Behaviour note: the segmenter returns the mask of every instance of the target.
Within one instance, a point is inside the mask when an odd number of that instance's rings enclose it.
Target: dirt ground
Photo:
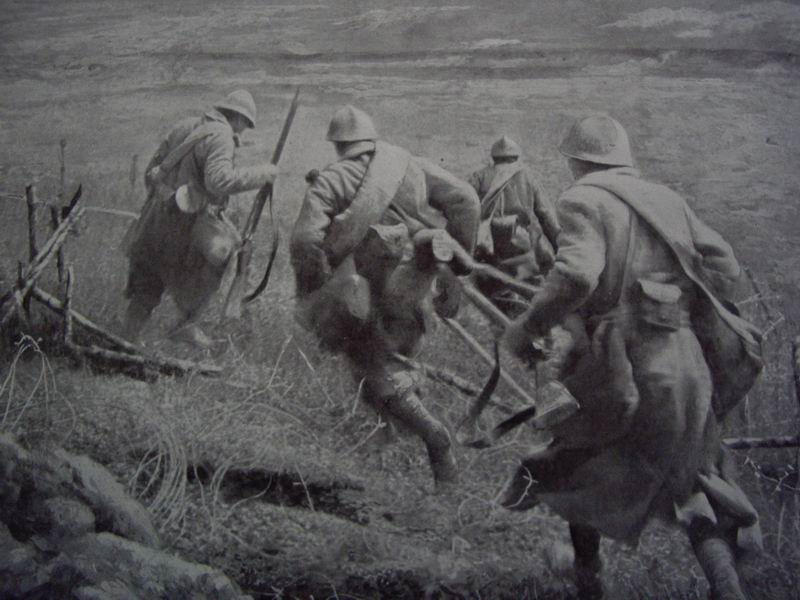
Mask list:
[[[311,3],[234,2],[4,1],[0,7],[0,193],[20,193],[32,181],[43,198],[58,193],[58,141],[66,139],[68,190],[82,183],[86,205],[138,210],[143,197],[140,180],[132,191],[127,180],[134,159],[141,170],[167,127],[186,114],[197,114],[230,90],[244,86],[255,95],[259,113],[257,129],[246,134],[239,158],[246,164],[267,160],[294,89],[300,87],[302,104],[283,157],[275,194],[279,225],[287,234],[299,210],[306,173],[335,159],[323,136],[330,116],[344,102],[371,112],[382,136],[465,177],[486,162],[490,143],[505,132],[518,141],[548,194],[555,198],[570,182],[556,145],[575,118],[595,111],[611,113],[628,128],[638,165],[646,176],[682,192],[700,216],[730,240],[761,292],[759,303],[751,281],[743,286],[741,307],[767,330],[771,362],[763,383],[730,428],[730,434],[797,434],[798,420],[787,361],[789,340],[798,333],[800,306],[794,301],[800,280],[800,163],[799,8],[787,2],[702,1],[687,8],[676,2],[502,2],[492,5],[331,2]],[[412,438],[387,449],[376,442],[375,417],[352,402],[355,392],[338,359],[324,358],[292,323],[293,284],[284,245],[272,284],[239,327],[213,331],[220,343],[214,354],[239,388],[196,381],[147,384],[96,376],[55,363],[60,389],[91,427],[80,427],[69,443],[106,460],[121,477],[132,478],[139,458],[118,455],[115,404],[157,401],[179,428],[194,407],[224,403],[242,408],[257,400],[269,431],[262,449],[233,452],[231,439],[256,440],[260,437],[235,410],[222,439],[193,449],[217,468],[216,451],[230,459],[235,475],[221,491],[229,495],[211,518],[202,495],[214,472],[193,474],[183,515],[162,528],[180,553],[219,565],[257,597],[386,597],[563,598],[572,590],[565,568],[566,525],[543,509],[512,516],[492,503],[506,473],[533,440],[525,433],[499,449],[459,456],[468,471],[462,495],[432,501],[424,457]],[[791,465],[793,456],[758,451],[740,457],[749,492],[756,493],[767,533],[767,553],[746,571],[760,598],[797,598],[800,551],[797,495],[778,495],[753,465]],[[702,598],[704,585],[681,534],[656,525],[644,538],[639,552],[609,542],[603,546],[617,597]],[[118,246],[128,222],[122,217],[92,213],[68,252],[77,274],[75,305],[99,321],[116,328],[126,267]],[[24,206],[1,198],[3,269],[12,273],[25,252]],[[424,359],[478,380],[486,374],[449,334],[439,331],[428,344]],[[437,411],[453,424],[463,413],[464,400],[433,385],[429,396]],[[164,352],[187,352],[159,339],[159,330],[175,316],[166,302],[145,337]],[[253,467],[284,477],[270,486],[267,501],[230,506],[262,489]],[[266,220],[259,231],[256,262],[263,258],[270,236]],[[233,213],[247,211],[251,195],[242,194]],[[467,313],[465,322],[479,328],[480,320]],[[217,306],[207,316],[210,329],[217,318]]]

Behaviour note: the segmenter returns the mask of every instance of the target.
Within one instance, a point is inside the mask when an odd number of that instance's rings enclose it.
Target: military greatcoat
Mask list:
[[[547,198],[529,167],[520,161],[489,165],[473,174],[469,180],[481,199],[481,221],[486,222],[485,235],[480,235],[478,241],[479,250],[493,255],[498,260],[507,259],[530,251],[534,270],[539,274],[551,266],[559,229],[556,212],[551,200]],[[492,221],[515,215],[519,231],[510,244],[503,244],[497,240],[490,239]]]
[[[562,380],[582,406],[580,411],[554,428],[554,443],[546,450],[524,460],[504,492],[504,505],[522,510],[542,500],[571,523],[592,526],[611,538],[635,541],[650,517],[659,516],[687,524],[696,516],[734,521],[743,544],[760,541],[756,513],[733,479],[721,449],[712,402],[712,377],[694,325],[713,294],[728,301],[741,270],[728,243],[696,217],[684,200],[666,188],[642,180],[632,168],[617,168],[586,176],[564,193],[557,204],[560,229],[556,261],[525,317],[529,329],[543,332],[574,312],[582,318],[589,342]],[[649,222],[609,188],[646,203],[657,217]],[[706,274],[703,292],[683,268],[674,249],[692,260],[693,268]],[[668,244],[650,223],[669,233],[672,242]]]
[[[261,187],[273,173],[269,165],[240,167],[235,164],[236,141],[232,127],[219,111],[211,110],[200,118],[190,118],[180,121],[166,136],[148,164],[145,175],[148,197],[139,220],[129,232],[127,252],[130,260],[130,269],[126,295],[151,308],[157,305],[165,289],[171,293],[182,312],[191,313],[202,307],[217,288],[239,234],[223,214],[229,195]],[[183,185],[196,212],[183,212],[175,203],[175,192]],[[175,156],[176,163],[167,167],[163,163],[182,144],[186,144],[186,151]]]

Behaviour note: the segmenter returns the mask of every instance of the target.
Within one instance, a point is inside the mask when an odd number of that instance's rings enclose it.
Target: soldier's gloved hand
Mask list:
[[[262,172],[264,184],[268,183],[272,184],[276,179],[281,172],[280,168],[278,166],[271,163],[268,163],[262,166]]]
[[[541,343],[541,332],[532,331],[527,316],[527,312],[510,323],[506,329],[501,339],[501,343],[513,354],[522,360],[530,364],[545,358],[544,352]],[[534,341],[539,338],[538,342]]]

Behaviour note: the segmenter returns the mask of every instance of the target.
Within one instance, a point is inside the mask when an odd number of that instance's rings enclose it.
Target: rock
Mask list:
[[[124,537],[154,548],[160,545],[158,535],[147,512],[141,504],[130,497],[107,469],[85,456],[77,456],[59,449],[56,454],[71,470],[70,479],[77,488],[83,499],[93,510],[100,531],[110,531]]]
[[[73,542],[72,546],[65,550],[61,558],[62,566],[73,570],[78,576],[98,582],[116,582],[135,592],[138,600],[159,600],[163,598],[178,600],[245,600],[251,597],[242,594],[236,585],[220,572],[203,565],[194,564],[109,533],[88,534]],[[108,599],[126,598],[94,584],[93,589],[86,588],[83,593],[106,594],[85,597]]]
[[[46,584],[50,576],[50,569],[42,566],[37,560],[38,552],[35,547],[17,541],[4,524],[0,522],[0,598],[14,598],[22,596]]]
[[[139,597],[124,585],[118,582],[103,582],[96,586],[83,586],[73,591],[73,594],[77,600],[139,600]]]
[[[158,537],[149,515],[142,505],[130,498],[108,470],[85,456],[76,456],[65,451],[25,451],[10,435],[0,435],[0,599],[20,599],[66,598],[84,600],[160,600],[164,598],[179,600],[247,600],[239,588],[222,573],[204,565],[193,564],[158,550]]]
[[[95,531],[95,518],[93,513],[87,506],[76,500],[64,498],[49,498],[42,503],[41,512],[42,523],[48,528],[46,536],[53,547],[58,548],[64,543],[76,537],[82,536]]]

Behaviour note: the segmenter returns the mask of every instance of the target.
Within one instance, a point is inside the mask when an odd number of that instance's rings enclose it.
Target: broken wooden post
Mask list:
[[[10,316],[16,313],[21,323],[26,329],[30,329],[30,305],[29,298],[23,298],[15,296],[13,298],[13,302],[8,308],[9,312],[5,320],[10,319]],[[21,285],[24,280],[24,265],[22,261],[18,261],[17,268],[17,285]],[[3,325],[5,325],[5,321],[4,319]]]
[[[63,304],[63,338],[66,345],[68,346],[72,343],[73,335],[73,329],[72,325],[73,321],[71,308],[73,288],[73,272],[71,266],[67,271],[66,275],[64,301]]]
[[[66,200],[66,167],[65,158],[66,138],[61,138],[59,145],[59,163],[60,185],[58,196],[58,207],[50,206],[51,226],[55,232],[61,220],[61,209],[64,205]],[[65,258],[63,248],[58,250],[56,262],[59,284],[64,281]]]
[[[222,370],[219,366],[207,363],[199,363],[167,357],[143,356],[142,348],[107,330],[98,325],[82,314],[70,308],[69,313],[73,322],[92,334],[117,347],[124,352],[117,352],[91,345],[87,346],[79,346],[73,343],[73,350],[91,358],[101,359],[114,364],[126,364],[150,369],[161,373],[170,375],[196,372],[204,375],[213,376],[221,374]],[[66,314],[64,303],[35,285],[30,292],[32,297],[57,314],[62,316]],[[131,359],[126,363],[125,356]]]
[[[91,333],[120,349],[131,354],[137,354],[141,352],[140,347],[109,331],[96,324],[86,317],[73,309],[70,309],[72,320]],[[57,314],[63,317],[65,313],[65,305],[57,298],[43,290],[36,285],[31,292],[32,297]]]
[[[5,327],[15,310],[15,306],[21,306],[33,286],[55,254],[65,241],[70,230],[83,215],[83,209],[75,206],[31,262],[22,272],[15,287],[0,298],[0,327]]]
[[[36,235],[36,203],[37,205],[35,186],[29,183],[25,190],[27,205],[28,231],[29,262],[32,262],[38,253]]]
[[[474,397],[480,394],[482,389],[456,374],[444,369],[411,359],[399,353],[394,353],[392,357],[408,368],[416,370],[420,372],[431,380],[448,385],[465,394],[465,395]],[[515,409],[501,400],[492,398],[489,402],[503,412],[510,415]]]
[[[92,344],[88,345],[79,345],[74,343],[70,345],[74,351],[88,358],[122,367],[135,367],[156,372],[165,375],[184,375],[190,373],[197,373],[207,376],[219,376],[222,372],[221,366],[205,363],[197,363],[187,360],[149,356],[137,355],[109,350]]]
[[[800,335],[792,341],[792,358],[793,376],[795,391],[795,398],[798,403],[800,403]]]

